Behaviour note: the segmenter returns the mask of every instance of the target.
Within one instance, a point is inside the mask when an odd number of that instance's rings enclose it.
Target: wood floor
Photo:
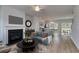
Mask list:
[[[76,46],[74,45],[73,41],[70,38],[63,38],[64,39],[56,40],[56,39],[53,39],[52,43],[49,45],[47,46],[38,47],[44,49],[42,51],[44,52],[45,51],[45,53],[79,53],[79,50],[76,48]],[[16,44],[13,45],[8,47],[10,47],[12,51],[15,51],[16,50]],[[38,48],[37,50],[39,50]],[[37,53],[36,51],[35,53]],[[14,52],[11,52],[14,53]],[[47,50],[46,49],[47,49]],[[46,50],[46,51],[45,50]]]
[[[53,41],[52,46],[51,44],[48,48],[51,50],[48,52],[53,53],[78,53],[79,51],[76,47],[73,42],[70,38],[64,38],[59,41],[60,42]]]

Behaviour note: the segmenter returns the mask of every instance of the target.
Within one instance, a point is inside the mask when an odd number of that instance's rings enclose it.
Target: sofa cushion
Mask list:
[[[50,44],[50,42],[52,39],[52,34],[51,33],[43,32],[37,32],[32,38],[38,42],[39,43],[46,45]]]

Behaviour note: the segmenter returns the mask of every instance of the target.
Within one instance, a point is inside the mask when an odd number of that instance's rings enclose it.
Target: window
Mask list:
[[[64,35],[70,35],[71,31],[71,27],[72,23],[61,23],[61,34]]]
[[[58,29],[58,24],[54,22],[50,22],[49,24],[49,28],[52,29]]]

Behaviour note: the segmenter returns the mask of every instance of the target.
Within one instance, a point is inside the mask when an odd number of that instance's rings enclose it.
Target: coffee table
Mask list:
[[[34,39],[33,42],[30,43],[27,43],[23,40],[17,43],[17,47],[21,50],[21,52],[25,52],[26,53],[26,52],[34,52],[35,47],[36,48],[37,45],[37,42]],[[19,51],[20,52],[20,51]]]

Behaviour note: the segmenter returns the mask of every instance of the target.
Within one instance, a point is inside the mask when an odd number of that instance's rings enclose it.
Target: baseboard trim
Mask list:
[[[73,38],[72,36],[71,39],[78,50],[79,50],[79,48],[76,44],[76,43]]]

